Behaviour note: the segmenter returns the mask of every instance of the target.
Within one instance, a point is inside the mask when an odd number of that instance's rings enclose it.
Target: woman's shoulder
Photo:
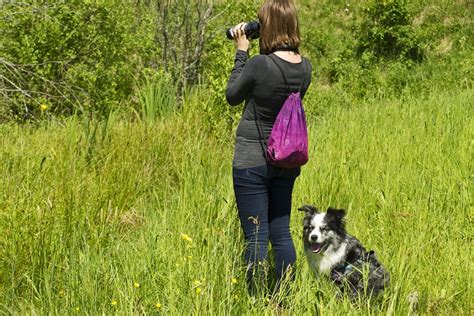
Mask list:
[[[267,55],[259,54],[252,56],[249,61],[255,64],[266,64],[267,60]]]
[[[251,68],[257,73],[261,73],[266,71],[267,69],[267,60],[266,55],[263,55],[259,54],[253,56],[248,60],[247,65]]]
[[[310,60],[308,60],[310,59],[304,56],[301,56],[303,64],[306,64],[306,68],[307,66],[310,70],[311,72],[312,68],[312,64]]]
[[[306,56],[301,55],[302,60],[306,62],[307,64],[311,65],[311,60],[310,62],[309,58],[305,57]]]

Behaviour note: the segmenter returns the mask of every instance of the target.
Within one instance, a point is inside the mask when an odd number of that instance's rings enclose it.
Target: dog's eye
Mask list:
[[[320,227],[320,231],[323,232],[327,232],[328,230],[328,228],[326,227]]]

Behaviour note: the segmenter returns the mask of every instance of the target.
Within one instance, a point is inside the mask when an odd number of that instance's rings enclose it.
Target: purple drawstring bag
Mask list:
[[[292,168],[304,165],[308,160],[308,140],[306,120],[301,98],[299,92],[295,93],[291,93],[284,103],[276,119],[267,142],[267,151],[266,149],[267,161],[272,165],[283,168]]]
[[[308,160],[308,138],[306,120],[300,93],[304,83],[304,80],[297,92],[292,92],[282,70],[276,61],[270,55],[270,59],[274,62],[280,70],[287,86],[291,93],[285,101],[275,121],[267,142],[267,148],[265,153],[267,162],[275,166],[282,168],[292,168],[304,165]],[[258,119],[256,108],[255,113]]]

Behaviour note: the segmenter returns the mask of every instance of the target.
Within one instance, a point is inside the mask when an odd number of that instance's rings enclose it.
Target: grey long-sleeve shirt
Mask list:
[[[236,132],[236,139],[233,162],[233,167],[238,169],[255,167],[266,164],[264,149],[275,120],[284,102],[290,93],[281,72],[268,55],[256,55],[247,62],[248,56],[246,51],[237,50],[233,69],[227,84],[226,97],[229,104],[235,106],[245,101],[244,111]],[[312,67],[309,61],[303,57],[301,63],[292,63],[282,59],[275,55],[274,59],[282,69],[292,91],[296,93],[304,81],[301,91],[301,97],[303,98],[310,84]],[[262,137],[265,141],[263,149],[260,140],[259,131],[256,124],[255,111],[254,106],[257,106],[259,122],[263,133]]]

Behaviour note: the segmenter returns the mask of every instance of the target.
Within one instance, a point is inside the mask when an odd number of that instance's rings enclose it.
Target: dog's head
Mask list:
[[[303,224],[304,227],[303,236],[305,247],[310,248],[313,253],[316,254],[323,252],[331,245],[336,246],[345,238],[346,234],[344,223],[345,211],[342,209],[328,208],[325,213],[321,212],[313,206],[309,205],[305,205],[298,209],[305,212],[305,216]]]

